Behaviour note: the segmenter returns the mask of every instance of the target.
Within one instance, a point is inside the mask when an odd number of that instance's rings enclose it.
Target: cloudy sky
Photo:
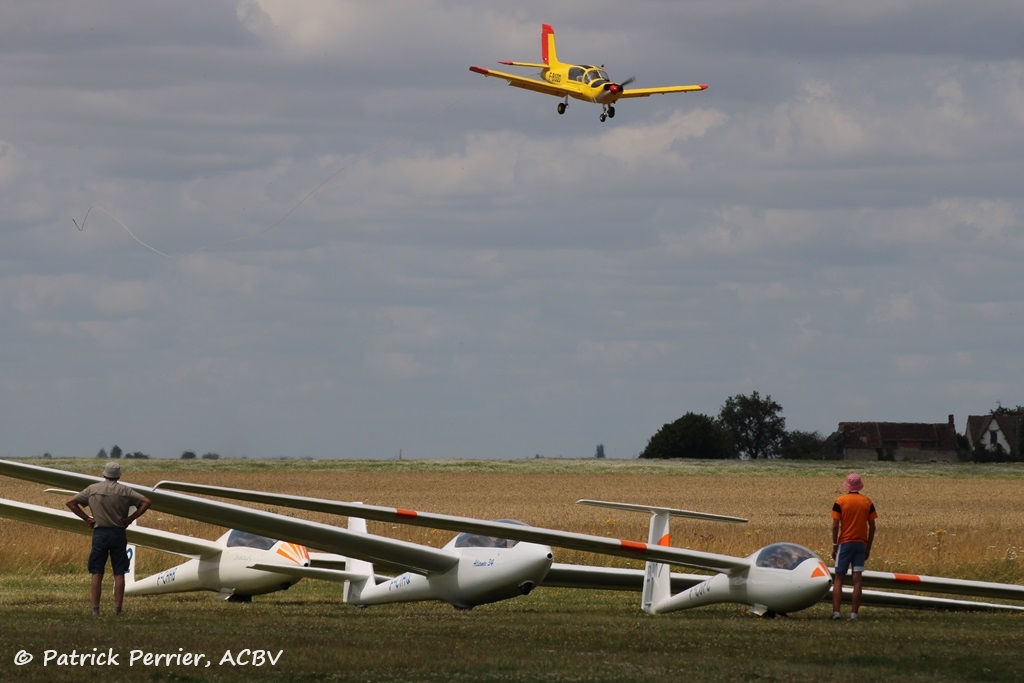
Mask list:
[[[0,456],[91,456],[110,446],[176,459],[184,449],[236,457],[455,458],[590,457],[602,443],[609,457],[634,457],[661,426],[691,411],[715,416],[728,397],[757,391],[781,403],[788,428],[829,433],[843,420],[944,422],[1023,403],[1024,268],[1024,4],[1016,0],[779,0],[489,2],[462,0],[187,0],[171,3],[6,0],[0,23]],[[575,101],[558,117],[555,98],[519,90],[467,70],[505,60],[538,61],[541,23],[553,23],[563,60],[602,64],[619,80],[635,75],[638,87],[709,82],[707,91],[622,101],[615,118],[600,124],[598,106]]]

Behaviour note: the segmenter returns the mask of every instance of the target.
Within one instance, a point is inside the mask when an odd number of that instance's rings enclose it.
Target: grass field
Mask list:
[[[865,608],[859,623],[831,622],[823,605],[783,619],[761,620],[737,606],[722,606],[656,617],[643,615],[634,594],[540,589],[529,596],[460,613],[441,604],[394,605],[360,610],[341,604],[339,587],[310,581],[247,605],[226,604],[203,594],[130,599],[125,617],[88,617],[87,537],[7,523],[0,534],[0,675],[6,680],[48,681],[119,675],[142,680],[542,681],[793,680],[1024,681],[1024,616],[1002,614],[957,614]],[[125,480],[149,485],[169,478],[368,502],[485,518],[514,517],[538,525],[640,540],[647,533],[644,516],[573,505],[581,497],[650,503],[749,517],[747,526],[677,521],[673,528],[674,544],[742,556],[773,540],[792,540],[824,553],[829,543],[828,511],[849,466],[842,463],[743,463],[526,460],[513,462],[225,461],[124,461]],[[879,534],[870,568],[1022,583],[1019,500],[1024,468],[937,464],[867,463],[857,465],[879,510]],[[41,492],[41,486],[0,477],[0,497],[59,507],[65,498]],[[47,652],[115,653],[119,666],[42,665]],[[201,653],[210,666],[128,664],[133,650],[149,655]],[[148,525],[214,538],[222,530],[152,512],[142,520]],[[442,546],[449,533],[376,523],[372,532]],[[92,460],[33,461],[46,466],[95,473],[103,463]],[[617,564],[621,561],[555,550],[557,561]],[[143,573],[175,562],[148,552],[139,562]],[[245,650],[267,650],[281,659],[255,661]],[[219,664],[226,651],[245,660],[242,665]],[[20,666],[14,660],[24,650],[34,661]],[[343,518],[301,514],[341,524]]]

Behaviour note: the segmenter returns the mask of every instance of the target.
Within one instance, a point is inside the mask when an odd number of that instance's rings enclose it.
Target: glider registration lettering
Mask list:
[[[646,88],[627,88],[636,78],[631,77],[619,82],[613,81],[602,66],[579,65],[561,62],[557,56],[554,29],[548,24],[543,24],[541,34],[542,63],[511,61],[499,61],[504,65],[540,69],[541,80],[475,66],[470,66],[470,71],[486,76],[504,79],[511,86],[562,98],[556,109],[559,114],[565,114],[569,98],[602,105],[602,112],[599,118],[602,122],[615,116],[615,103],[622,99],[636,98],[659,94],[701,91],[708,88],[708,84],[680,85]]]

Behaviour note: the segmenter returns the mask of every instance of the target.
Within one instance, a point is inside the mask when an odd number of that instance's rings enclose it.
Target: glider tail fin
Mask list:
[[[362,605],[361,594],[365,587],[374,583],[375,577],[373,564],[363,560],[346,557],[346,571],[360,576],[360,578],[345,581],[344,588],[344,602],[358,605]],[[349,530],[361,533],[367,533],[366,519],[349,517]]]
[[[650,561],[646,563],[641,607],[645,612],[653,614],[657,613],[659,605],[671,596],[671,570],[668,564]],[[670,513],[666,511],[652,511],[648,541],[649,545],[659,545],[666,546],[670,544],[670,533],[669,529]]]
[[[542,60],[546,66],[551,67],[560,63],[557,56],[556,44],[554,30],[552,26],[548,24],[542,24],[541,41]]]
[[[125,575],[125,587],[127,588],[135,583],[135,576],[137,553],[137,546],[133,544],[129,544],[127,547],[128,565],[128,570]]]

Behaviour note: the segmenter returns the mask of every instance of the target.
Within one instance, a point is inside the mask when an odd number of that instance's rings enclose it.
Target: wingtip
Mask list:
[[[504,65],[513,65],[515,64],[511,61],[499,60],[498,63]]]
[[[482,67],[476,66],[470,66],[469,69],[470,71],[486,75],[490,72],[488,70]]]
[[[708,89],[709,85],[707,84],[700,84],[699,86],[701,90],[705,90]]]

